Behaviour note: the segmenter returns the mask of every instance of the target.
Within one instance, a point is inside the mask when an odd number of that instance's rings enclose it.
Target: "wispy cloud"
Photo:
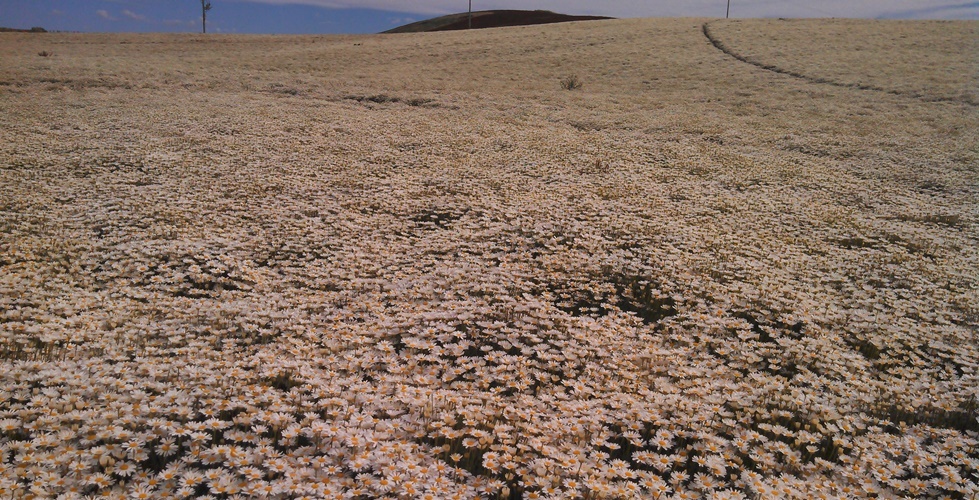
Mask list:
[[[145,15],[141,15],[127,9],[122,11],[122,14],[127,17],[134,20],[142,21],[146,20],[146,16]]]
[[[815,2],[808,0],[731,0],[731,17],[847,17],[868,18],[897,16],[900,12],[912,17],[979,18],[979,8],[973,2],[938,0],[822,0]],[[618,17],[652,17],[663,16],[724,17],[726,0],[685,0],[681,2],[638,0],[613,0],[605,2],[590,0],[535,0],[530,6],[526,0],[473,0],[473,10],[511,9],[542,9],[571,14],[597,14]],[[417,0],[410,2],[399,0],[236,0],[240,1],[278,5],[299,4],[330,8],[371,9],[395,12],[409,12],[424,15],[438,15],[463,12],[468,8],[467,2],[460,0]]]
[[[974,17],[979,11],[979,2],[966,2],[968,3],[949,4],[945,3],[938,5],[928,6],[884,13],[880,18],[897,19],[932,18],[933,17],[944,18],[967,17],[971,13]]]
[[[96,11],[96,14],[104,19],[112,21],[118,20],[116,18],[111,15],[108,11],[101,9]]]
[[[56,9],[55,9],[51,11],[51,14],[57,16],[63,16],[67,13],[64,11]]]

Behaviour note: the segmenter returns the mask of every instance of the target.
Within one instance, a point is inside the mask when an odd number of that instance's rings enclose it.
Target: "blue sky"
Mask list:
[[[208,15],[208,31],[215,33],[374,33],[410,22],[468,9],[468,0],[427,0],[405,1],[379,0],[211,0],[213,8]],[[0,26],[22,28],[40,26],[50,30],[96,32],[200,32],[200,0],[0,0]],[[847,17],[901,19],[979,19],[979,1],[917,0],[731,0],[731,17]],[[619,17],[651,17],[674,16],[723,17],[728,0],[473,0],[473,10],[502,9],[545,9],[568,14],[592,14]]]

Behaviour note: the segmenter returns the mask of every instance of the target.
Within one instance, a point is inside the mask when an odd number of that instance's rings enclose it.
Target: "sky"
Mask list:
[[[276,33],[305,34],[328,33],[376,33],[404,24],[450,13],[465,12],[470,7],[467,0],[210,0],[213,6],[207,17],[208,33]],[[201,28],[201,4],[199,0],[0,0],[0,26],[16,28],[42,27],[50,31],[111,32],[199,32]],[[731,0],[731,17],[846,17],[884,19],[979,19],[979,1],[945,0]],[[509,9],[541,9],[568,14],[604,15],[614,17],[724,17],[728,0],[472,0],[472,10]]]

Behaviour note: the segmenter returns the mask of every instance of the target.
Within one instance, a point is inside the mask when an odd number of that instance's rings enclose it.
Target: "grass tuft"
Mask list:
[[[570,91],[576,90],[582,88],[583,82],[574,74],[570,74],[561,80],[560,84],[563,89]]]

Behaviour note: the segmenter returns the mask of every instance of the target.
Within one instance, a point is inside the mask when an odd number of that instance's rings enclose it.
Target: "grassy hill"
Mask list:
[[[48,31],[41,27],[33,27],[29,29],[20,29],[4,27],[0,27],[0,32],[10,32],[33,33],[45,33]]]
[[[486,10],[472,13],[471,29],[477,29],[544,24],[591,20],[606,20],[613,18],[598,16],[580,16],[561,14],[543,10]],[[459,13],[438,17],[405,25],[383,32],[386,33],[410,33],[458,30],[470,28],[468,13]]]

